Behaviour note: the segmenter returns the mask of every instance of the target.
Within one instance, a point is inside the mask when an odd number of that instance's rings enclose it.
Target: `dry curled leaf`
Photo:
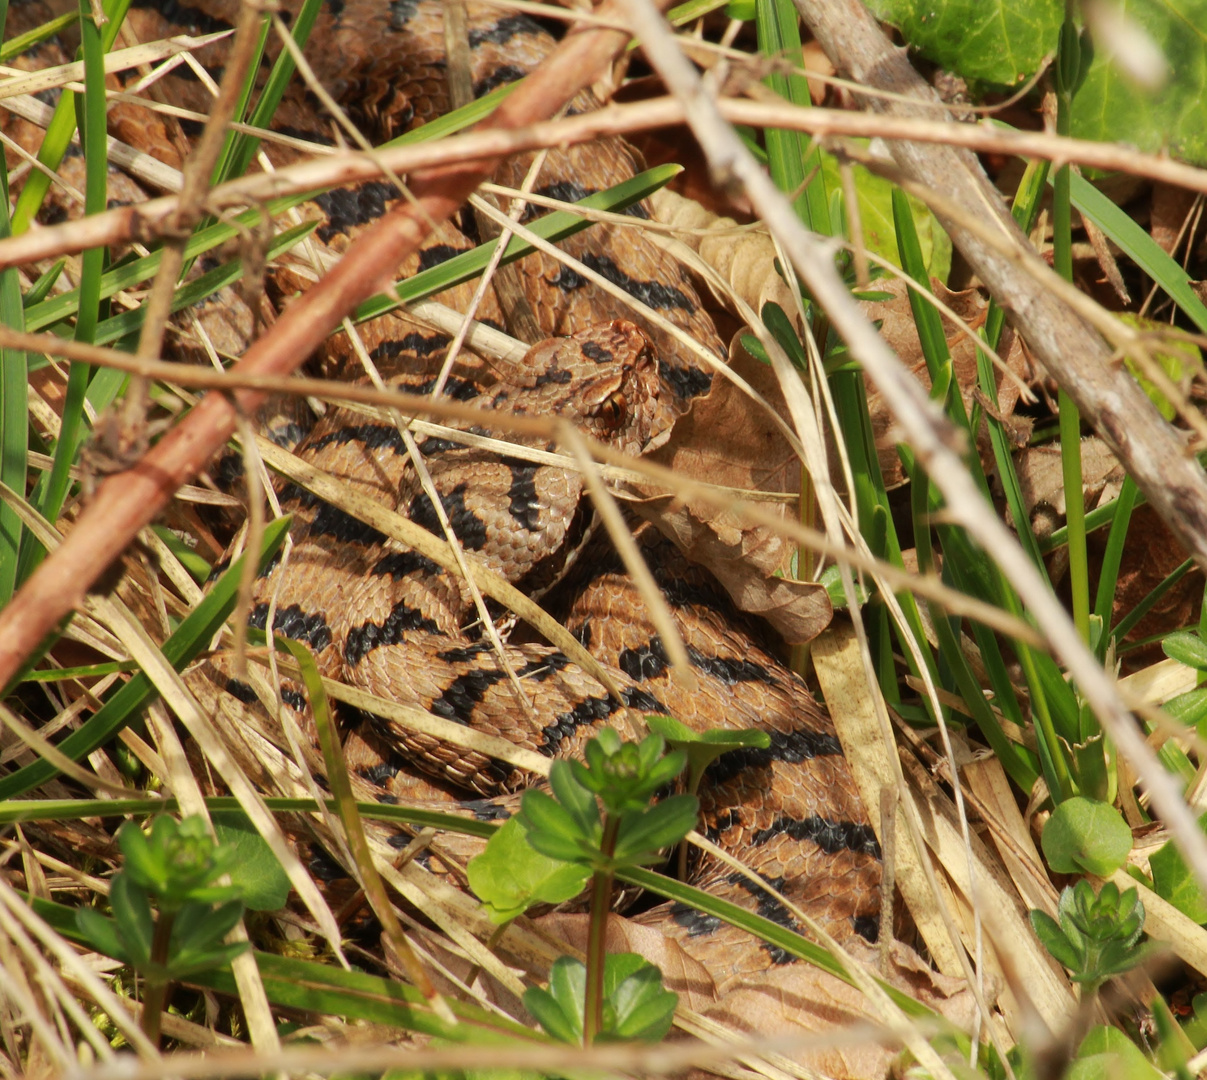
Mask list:
[[[790,571],[794,546],[765,529],[749,526],[734,512],[721,512],[695,501],[680,502],[662,493],[634,503],[635,511],[652,522],[694,562],[705,566],[718,578],[739,608],[767,619],[788,642],[810,641],[829,624],[833,611],[823,585],[775,575]],[[736,489],[738,493],[758,492],[794,496],[799,492],[801,466],[771,416],[727,379],[717,377],[708,396],[696,400],[688,414],[678,420],[669,443],[651,455],[654,460],[686,476]],[[739,356],[732,367],[778,409],[779,389],[769,368]]]
[[[794,312],[795,297],[775,267],[776,249],[765,229],[740,226],[734,219],[713,214],[692,200],[686,199],[667,189],[662,189],[651,198],[656,218],[663,223],[685,231],[679,237],[700,255],[755,312],[761,312],[765,303],[774,302],[787,312]]]
[[[1024,502],[1034,521],[1037,510],[1050,509],[1057,519],[1063,519],[1067,510],[1061,451],[1059,443],[1026,448],[1015,455],[1015,465]],[[1125,475],[1115,456],[1100,438],[1093,436],[1081,439],[1081,447],[1084,503],[1087,509],[1114,498]]]

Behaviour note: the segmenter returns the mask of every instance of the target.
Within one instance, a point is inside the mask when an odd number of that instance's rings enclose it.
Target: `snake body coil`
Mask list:
[[[573,753],[603,723],[635,735],[641,712],[669,712],[692,727],[762,727],[772,735],[770,750],[729,754],[709,770],[702,795],[706,832],[838,937],[877,935],[880,853],[829,719],[800,680],[766,649],[762,629],[736,610],[712,577],[646,529],[640,542],[686,643],[699,685],[688,692],[670,677],[664,648],[618,559],[598,543],[586,567],[580,557],[591,514],[576,473],[429,437],[416,440],[440,504],[465,552],[521,587],[543,590],[568,575],[561,600],[569,629],[610,669],[622,696],[618,701],[548,644],[508,644],[505,653],[523,702],[490,644],[468,629],[477,619],[465,586],[458,578],[303,489],[282,488],[281,507],[296,514],[292,555],[258,583],[252,621],[262,626],[275,603],[274,630],[311,645],[325,674],[548,755]],[[535,345],[519,370],[504,373],[467,359],[443,392],[494,409],[569,417],[595,437],[637,454],[710,386],[710,376],[672,336],[649,324],[639,330],[625,306],[558,261],[538,253],[516,264],[513,275],[544,336],[574,336]],[[349,0],[325,7],[306,53],[328,90],[369,133],[384,136],[437,117],[448,109],[442,6],[414,0]],[[303,459],[443,537],[441,518],[394,424],[339,408],[328,414],[297,448]],[[725,351],[685,272],[636,229],[594,227],[564,245],[575,258],[674,322],[719,356]],[[371,717],[366,738],[379,756],[356,760],[361,778],[396,793],[414,768],[487,794],[514,789],[526,778],[511,767]],[[522,76],[553,46],[550,36],[527,16],[469,3],[470,80],[476,96]],[[414,389],[438,371],[448,339],[399,313],[361,327],[364,347],[393,383]],[[618,139],[549,152],[532,189],[565,201],[611,185],[633,172],[634,152]],[[661,926],[706,960],[721,985],[787,957],[684,908],[662,912]],[[334,251],[401,196],[389,183],[371,183],[318,198],[319,237]],[[703,864],[695,880],[788,925],[796,922],[779,900],[723,867]],[[164,12],[189,31],[207,31],[235,14],[235,4],[207,1],[196,9],[177,2],[159,11],[136,10],[144,40],[167,29],[155,21]],[[331,126],[302,92],[281,106],[277,127],[329,142]],[[447,227],[401,273],[420,270],[472,245],[474,239]],[[126,111],[114,116],[119,135],[146,141],[146,118]],[[525,155],[505,165],[497,181],[518,188],[533,161]],[[288,266],[274,278],[278,293],[300,288],[305,276]],[[504,325],[507,314],[490,296],[477,318]],[[354,350],[343,340],[332,342],[331,363],[343,365]],[[181,83],[177,92],[204,108],[200,87]],[[469,295],[464,287],[440,298],[461,305]],[[590,109],[596,101],[582,93],[571,108]],[[472,235],[478,224],[466,213],[461,224]],[[226,687],[246,699],[246,689],[233,680]],[[303,706],[286,688],[285,704]]]

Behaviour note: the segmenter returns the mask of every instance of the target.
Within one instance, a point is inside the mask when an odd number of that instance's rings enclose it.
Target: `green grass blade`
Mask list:
[[[220,289],[237,281],[243,276],[243,263],[238,259],[221,265],[178,288],[173,298],[171,312],[180,311],[211,296]],[[137,332],[142,327],[143,311],[137,308],[106,319],[97,328],[97,344],[103,345],[112,344]],[[268,259],[275,258],[295,245],[317,227],[315,222],[306,222],[276,236],[268,248]]]
[[[1207,333],[1207,308],[1193,291],[1186,271],[1158,245],[1148,232],[1083,177],[1072,175],[1070,182],[1072,204],[1092,221],[1169,296],[1202,333]]]
[[[1116,510],[1108,537],[1099,578],[1094,610],[1104,628],[1110,624],[1119,572],[1131,517],[1138,495],[1138,487],[1130,476],[1126,476],[1121,487],[1120,494],[1115,501]],[[1104,635],[1104,643],[1108,638]]]
[[[26,292],[23,298],[23,303],[26,308],[45,300],[61,275],[66,265],[66,259],[59,259],[54,265],[42,274]]]
[[[85,215],[95,215],[107,209],[108,175],[104,50],[100,31],[91,15],[88,0],[80,0],[80,29],[85,70],[83,99],[77,99],[77,110],[82,109],[81,139],[86,162]],[[69,371],[59,437],[55,446],[52,468],[42,479],[34,493],[33,504],[47,521],[56,521],[70,485],[70,468],[75,462],[85,426],[84,400],[91,372],[89,365],[72,361]],[[93,342],[101,306],[101,281],[107,256],[105,247],[87,249],[82,256],[78,306],[74,340],[89,344]],[[22,548],[18,577],[22,582],[41,561],[43,549],[28,537]]]
[[[202,602],[183,621],[162,647],[163,656],[179,670],[205,646],[233,608],[236,600],[243,556],[225,572]],[[141,672],[115,692],[95,714],[56,746],[59,750],[73,760],[79,760],[114,737],[155,694],[151,681]],[[18,797],[58,775],[57,770],[46,761],[38,760],[0,779],[0,801]],[[289,524],[289,518],[281,518],[267,525],[264,531],[264,542],[259,561],[262,567],[282,543]]]
[[[268,128],[292,77],[296,66],[290,51],[283,47],[276,60],[250,121],[253,127]],[[260,146],[260,138],[249,134],[231,131],[213,174],[213,185],[244,175]],[[321,0],[306,0],[293,22],[292,35],[299,48],[304,48],[322,5]],[[258,61],[250,68],[248,80],[236,117],[241,118],[245,113],[259,67]],[[261,54],[268,34],[272,30],[266,19],[260,45]]]
[[[161,252],[154,252],[146,256],[121,262],[103,273],[100,284],[100,299],[108,299],[121,290],[130,289],[154,277],[161,262]],[[69,319],[79,311],[80,290],[74,289],[28,307],[26,314],[26,327],[33,332]],[[211,226],[195,233],[186,244],[184,254],[187,259],[215,249],[238,235],[240,225],[253,226],[260,222],[260,212],[252,209],[237,216],[234,224],[225,223]],[[272,246],[279,254],[282,237],[290,236],[296,239],[300,235],[298,230],[307,226],[297,226],[274,238]],[[299,197],[285,202],[294,205],[304,200]],[[269,206],[274,211],[286,208],[275,203]]]
[[[497,239],[455,256],[400,283],[395,290],[399,302],[377,296],[358,307],[354,318],[359,322],[379,316],[403,303],[413,303],[450,287],[473,279],[483,272],[498,244]],[[638,202],[663,186],[682,170],[678,165],[663,165],[645,171],[613,187],[586,197],[575,204],[589,209],[619,211]],[[590,220],[569,211],[556,211],[545,215],[528,225],[535,234],[552,242],[557,242],[590,226]],[[513,235],[502,258],[503,266],[530,253],[530,245]]]
[[[1132,630],[1152,609],[1156,603],[1194,567],[1194,559],[1187,559],[1157,584],[1112,630],[1112,635],[1118,641],[1123,641]]]
[[[0,45],[0,64],[7,64],[15,57],[36,45],[67,30],[79,19],[79,11],[70,11],[49,20],[45,23],[23,34],[16,36]]]
[[[261,139],[257,136],[228,128],[223,146],[216,160],[211,176],[211,186],[215,186],[229,179],[243,175],[260,145]],[[242,123],[246,117],[272,27],[271,19],[266,14],[262,19],[260,33],[239,97],[232,112],[232,123]],[[277,66],[290,55],[283,49],[277,61]]]
[[[27,355],[23,352],[0,347],[0,481],[23,496],[26,488],[28,441]],[[0,507],[0,607],[11,598],[17,582],[18,560],[23,531],[21,520],[12,507],[2,503]],[[10,267],[0,272],[0,324],[18,330],[26,328],[17,267]],[[9,196],[6,165],[0,161],[0,194],[3,198],[3,207],[0,211],[0,240],[12,234],[8,216]]]
[[[37,156],[38,160],[52,173],[59,168],[76,128],[76,93],[64,89],[47,129]],[[12,216],[12,234],[18,235],[28,230],[40,209],[51,182],[49,173],[34,169],[27,177]],[[103,0],[103,9],[108,21],[100,31],[102,51],[106,53],[111,49],[132,0]]]
[[[1002,422],[986,410],[984,417],[990,436],[997,473],[1021,544],[1039,573],[1047,582],[1048,576],[1023,498],[1019,478],[1015,467],[1010,439]],[[1022,230],[1028,234],[1037,218],[1044,196],[1049,163],[1045,161],[1031,161],[1027,166],[1014,199],[1012,214]],[[987,354],[978,348],[977,357],[978,382],[981,390],[996,411],[999,404],[995,369]],[[994,299],[989,305],[984,331],[985,339],[991,348],[997,348],[1004,325],[1005,312]]]
[[[828,236],[836,233],[831,219],[829,197],[822,172],[820,148],[810,148],[811,139],[801,132],[767,128],[764,133],[771,177],[782,192],[796,196],[794,205],[798,215],[812,231]],[[791,0],[757,0],[755,18],[760,52],[774,58],[786,58],[799,66],[802,46],[797,12]],[[807,82],[804,76],[774,72],[764,80],[773,91],[794,105],[803,108],[811,105]]]

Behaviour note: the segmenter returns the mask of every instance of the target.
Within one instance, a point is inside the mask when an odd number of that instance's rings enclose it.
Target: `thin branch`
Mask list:
[[[224,184],[210,191],[205,210],[211,213],[295,194],[378,178],[389,170],[400,174],[423,168],[490,161],[499,157],[552,145],[571,145],[685,122],[685,110],[674,98],[657,98],[630,105],[612,105],[592,113],[505,130],[477,130],[432,142],[378,149],[372,158],[359,153],[330,154],[267,174],[257,174]],[[1036,132],[1009,131],[988,122],[968,123],[815,108],[801,108],[722,98],[715,106],[730,123],[798,130],[821,137],[881,138],[958,147],[966,150],[1072,162],[1109,171],[1121,171],[1207,194],[1207,170],[1110,143],[1084,141]],[[156,236],[178,204],[174,194],[70,223],[40,229],[0,243],[0,269],[103,244],[113,245]]]

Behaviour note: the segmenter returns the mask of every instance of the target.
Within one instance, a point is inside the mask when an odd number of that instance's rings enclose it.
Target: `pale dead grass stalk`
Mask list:
[[[298,191],[380,175],[388,169],[399,171],[484,159],[506,145],[531,148],[555,141],[582,141],[604,133],[629,131],[666,121],[666,117],[691,118],[693,110],[668,97],[636,106],[615,106],[593,115],[538,124],[513,132],[484,132],[450,138],[435,144],[381,152],[374,161],[354,154],[337,154],[264,177],[236,181],[208,195],[207,208],[235,207],[270,193]],[[1045,135],[1018,136],[989,129],[987,125],[955,125],[938,121],[888,119],[873,115],[804,110],[738,101],[723,101],[718,111],[732,121],[806,130],[826,136],[875,134],[1054,158],[1064,155],[1085,163],[1167,178],[1176,174],[1183,185],[1207,192],[1207,173],[1108,144],[1087,144]],[[872,573],[888,586],[909,587],[949,605],[949,610],[972,615],[1028,641],[1040,640],[1033,630],[954,597],[939,584],[906,577],[843,544],[839,527],[824,536],[748,503],[744,505],[701,484],[674,479],[647,466],[585,445],[573,435],[567,443],[592,484],[597,473],[591,455],[643,475],[658,477],[681,496],[688,492],[716,507],[739,508],[747,516],[830,555],[846,566]],[[207,1061],[188,1057],[173,1059],[173,1075],[192,1076],[259,1074],[268,1069],[348,1070],[403,1065],[410,1069],[474,1066],[477,1051],[416,1052],[380,1049],[353,1052],[286,1051],[272,1057],[240,1055]],[[829,1037],[774,1041],[710,1050],[692,1046],[675,1050],[609,1050],[586,1061],[568,1051],[516,1052],[513,1063],[542,1068],[590,1066],[658,1071],[694,1064],[715,1064],[743,1054],[752,1058],[771,1049],[794,1050],[852,1037],[885,1038],[882,1031],[858,1031]],[[48,229],[32,233],[23,248],[17,241],[0,242],[0,266],[153,232],[181,203],[174,197],[73,223],[71,236]],[[849,306],[838,302],[836,321],[853,330],[852,346],[872,371],[899,391],[900,422],[940,478],[954,461],[942,426],[925,401],[903,386],[889,359],[855,322]],[[274,377],[206,374],[212,381],[174,366],[135,361],[146,378],[168,377],[195,386],[265,390],[284,388],[385,407],[402,407],[398,395],[374,394],[359,388],[320,383],[304,390],[304,381],[286,381]],[[819,294],[835,295],[824,272],[825,257],[812,264],[810,240],[789,226],[768,193],[762,192],[769,215],[799,270]],[[1053,612],[1035,601],[1034,583],[1026,581],[1027,566],[1016,561],[1008,570],[1025,593],[1059,653],[1077,655],[1077,643]],[[960,520],[984,510],[958,478],[942,484]],[[1091,674],[1097,702],[1116,726],[1128,722],[1111,688],[1096,670]],[[717,161],[748,178],[744,165],[724,147]],[[79,350],[73,358],[112,363],[109,350]],[[926,1057],[926,1046],[907,1025],[896,1034]],[[4,339],[38,350],[47,345],[44,339],[26,339],[4,332]],[[111,1075],[103,1065],[77,1075],[101,1078]],[[1005,533],[986,526],[983,536],[998,544]],[[524,431],[524,425],[499,416],[499,427]],[[330,684],[331,696],[348,700],[347,688]],[[54,342],[55,352],[72,356],[70,343]],[[492,1050],[488,1062],[492,1067],[504,1061],[498,1050]],[[464,417],[470,413],[453,406],[444,415]],[[307,476],[319,493],[323,483]],[[548,424],[530,430],[552,433]],[[1168,791],[1153,796],[1158,800],[1172,797]],[[943,1063],[927,1060],[940,1073]],[[441,415],[425,402],[422,410]],[[122,1080],[134,1076],[128,1069],[122,1071]],[[147,1077],[163,1075],[157,1066]]]

